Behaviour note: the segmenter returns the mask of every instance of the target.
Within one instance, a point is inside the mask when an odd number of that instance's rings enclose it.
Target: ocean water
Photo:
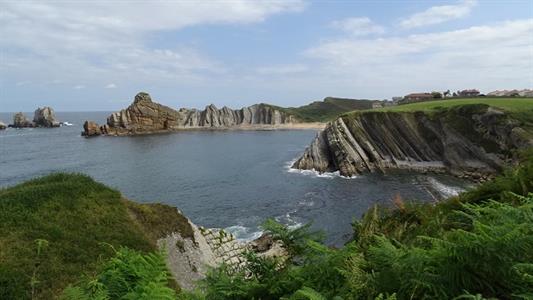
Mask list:
[[[384,174],[369,174],[348,178],[333,174],[317,174],[311,171],[292,170],[289,165],[306,147],[316,135],[316,130],[274,131],[195,131],[132,137],[99,137],[87,139],[80,136],[84,119],[90,119],[103,123],[109,112],[57,112],[58,120],[72,122],[75,126],[47,129],[8,129],[0,132],[0,187],[7,187],[35,177],[58,171],[84,173],[120,191],[128,198],[140,202],[162,202],[179,208],[198,225],[228,229],[240,239],[251,239],[261,234],[259,224],[269,216],[294,227],[312,221],[313,228],[325,231],[328,244],[340,246],[351,237],[351,221],[359,217],[375,203],[390,205],[396,195],[415,201],[432,201],[453,195],[469,187],[469,183],[447,176],[406,173]],[[0,113],[0,119],[7,123],[12,120],[12,113]]]

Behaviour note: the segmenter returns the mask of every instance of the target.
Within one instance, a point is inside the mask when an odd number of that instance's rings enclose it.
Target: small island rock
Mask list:
[[[48,107],[45,107],[41,108],[35,109],[33,121],[35,124],[35,126],[42,127],[58,127],[60,126],[60,122],[56,120],[54,111],[52,108]]]
[[[1,121],[0,122],[0,130],[3,130],[7,128],[7,125]]]
[[[93,136],[97,136],[101,134],[101,132],[100,128],[98,124],[92,121],[85,121],[84,125],[83,126],[84,130],[82,133],[83,136],[89,137]]]
[[[19,112],[15,114],[13,119],[13,123],[10,127],[19,128],[34,127],[34,124],[21,112]]]

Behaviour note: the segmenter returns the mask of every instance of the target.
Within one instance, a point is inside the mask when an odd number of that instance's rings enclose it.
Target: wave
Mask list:
[[[235,225],[225,228],[224,230],[230,233],[238,240],[244,242],[248,242],[256,239],[260,237],[264,233],[261,230],[255,231],[251,228],[240,225]]]
[[[290,215],[296,213],[297,210],[292,210],[294,211],[291,211],[282,216],[275,217],[275,219],[276,221],[286,225],[290,229],[295,229],[299,228],[303,226],[303,223],[297,221]]]
[[[461,187],[448,185],[445,184],[432,177],[427,177],[427,181],[431,187],[431,188],[437,192],[442,196],[445,198],[456,196],[465,191],[465,189]]]
[[[331,172],[324,172],[322,173],[314,169],[310,170],[304,170],[293,168],[292,169],[292,165],[296,162],[296,159],[290,161],[286,163],[285,167],[289,173],[295,173],[300,174],[305,176],[309,176],[319,178],[326,178],[331,179],[336,178],[351,179],[355,179],[359,177],[355,175],[351,176],[345,176],[341,175],[339,171]]]

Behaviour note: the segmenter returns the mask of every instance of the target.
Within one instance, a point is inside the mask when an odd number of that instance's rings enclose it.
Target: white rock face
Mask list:
[[[194,233],[194,239],[184,238],[177,233],[175,233],[158,240],[158,245],[161,249],[165,249],[167,254],[167,265],[172,275],[183,289],[190,290],[194,288],[197,281],[203,279],[209,267],[216,267],[224,263],[233,268],[239,268],[244,266],[246,262],[244,255],[246,251],[250,250],[249,244],[238,241],[232,234],[220,229],[214,229],[199,227],[189,221]]]
[[[254,251],[261,257],[270,257],[278,259],[282,264],[286,261],[288,254],[281,242],[272,240],[271,238],[263,236],[258,240],[247,243],[238,241],[232,234],[227,232],[222,229],[198,227],[189,220],[188,221],[193,231],[194,238],[183,238],[179,233],[174,233],[158,240],[158,245],[160,249],[164,249],[167,254],[167,265],[172,275],[179,284],[181,288],[188,290],[194,289],[197,281],[203,279],[210,267],[218,267],[224,263],[231,268],[238,269],[245,267],[247,262],[244,254],[249,251]],[[262,247],[258,247],[257,243],[262,243]],[[265,244],[265,238],[269,241]]]

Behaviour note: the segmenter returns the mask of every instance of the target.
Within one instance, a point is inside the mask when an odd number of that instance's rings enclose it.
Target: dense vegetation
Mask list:
[[[182,216],[164,205],[138,205],[122,199],[119,193],[82,175],[62,174],[51,175],[0,191],[0,299],[39,298],[88,299],[379,299],[479,299],[495,297],[502,299],[533,299],[533,154],[524,154],[520,164],[499,177],[457,197],[436,203],[411,203],[396,197],[393,208],[375,206],[353,225],[353,240],[341,249],[333,249],[321,243],[321,234],[310,232],[308,226],[290,229],[271,220],[265,222],[264,229],[283,242],[291,256],[286,262],[261,258],[249,252],[247,266],[237,270],[224,266],[212,270],[196,291],[180,292],[169,279],[162,253],[155,249],[154,239],[171,231],[179,231],[186,236],[191,233]]]
[[[287,108],[275,107],[278,109],[286,112],[295,116],[300,120],[306,122],[326,122],[334,119],[343,113],[351,111],[368,109],[372,108],[372,100],[362,100],[328,97],[321,101],[316,101],[304,106]]]
[[[304,228],[293,231],[271,221],[267,222],[266,229],[288,246],[292,255],[290,263],[282,265],[277,262],[251,256],[248,267],[238,272],[222,267],[211,272],[199,290],[194,293],[180,295],[184,299],[403,299],[480,299],[495,297],[502,299],[533,299],[533,192],[533,156],[528,155],[518,168],[509,171],[494,181],[482,185],[476,189],[449,200],[434,204],[407,203],[400,198],[394,200],[396,208],[372,207],[360,221],[353,222],[354,234],[353,240],[341,249],[332,249],[318,242],[315,235],[306,232]]]
[[[145,205],[133,203],[122,198],[119,192],[93,180],[87,176],[74,174],[55,174],[26,182],[10,188],[0,190],[0,299],[50,299],[60,294],[67,284],[75,282],[83,274],[89,275],[97,271],[103,261],[114,255],[113,247],[124,246],[144,252],[154,251],[156,239],[168,232],[177,231],[188,237],[193,233],[186,219],[173,208],[161,204]]]

